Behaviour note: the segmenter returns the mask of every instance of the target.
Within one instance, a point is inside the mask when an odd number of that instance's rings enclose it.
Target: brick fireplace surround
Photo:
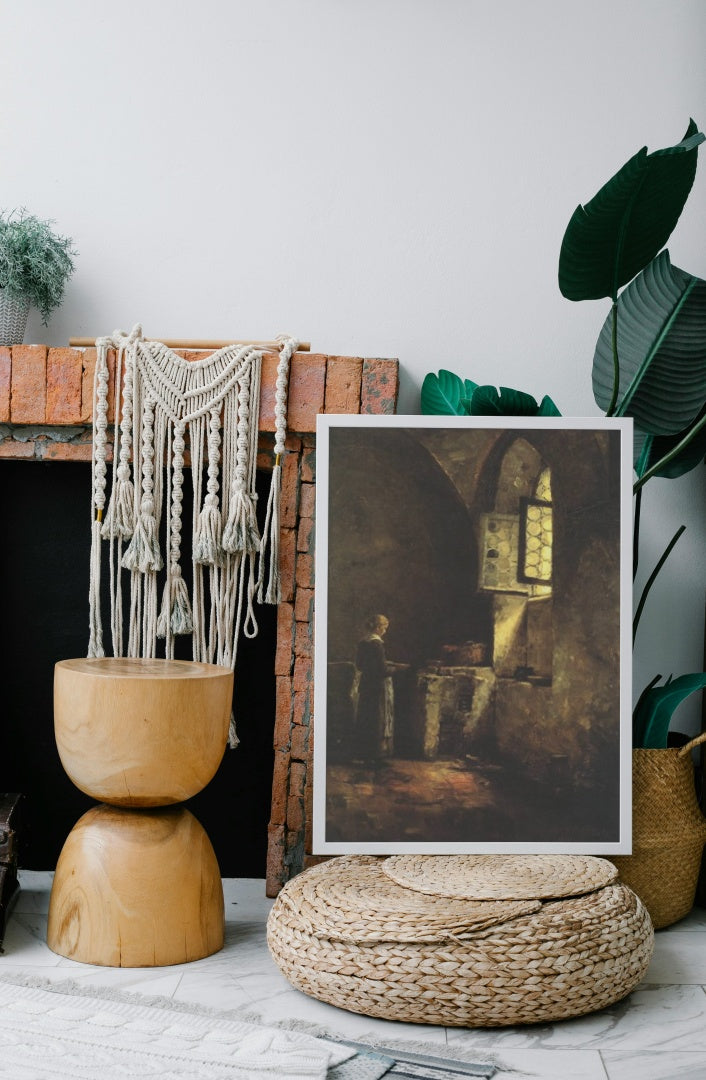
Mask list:
[[[273,897],[290,877],[318,860],[311,853],[313,718],[314,509],[315,501],[315,429],[317,413],[394,414],[398,387],[398,361],[391,359],[371,359],[298,353],[292,359],[289,394],[287,454],[283,464],[281,528],[281,562],[283,598],[278,610],[275,667],[276,693],[273,782],[267,858],[267,895]],[[0,458],[52,461],[91,461],[92,394],[96,349],[51,348],[40,344],[0,348]],[[271,469],[277,354],[265,353],[263,360],[258,466]],[[189,360],[205,356],[204,351],[175,350]],[[109,460],[113,457],[109,431]]]

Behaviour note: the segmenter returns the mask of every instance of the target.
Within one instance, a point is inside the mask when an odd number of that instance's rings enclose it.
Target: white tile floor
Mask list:
[[[342,1011],[301,994],[290,986],[270,959],[265,940],[265,921],[272,902],[265,898],[263,881],[234,878],[224,881],[227,926],[225,947],[220,953],[198,962],[166,968],[118,969],[83,965],[53,954],[46,945],[46,926],[51,874],[26,871],[21,873],[22,890],[7,929],[4,955],[0,957],[0,972],[29,973],[53,980],[72,978],[83,983],[163,996],[222,1009],[242,1009],[268,1023],[295,1019],[315,1024],[349,1039],[406,1040],[477,1051],[477,1059],[497,1065],[495,1080],[520,1080],[525,1077],[543,1080],[706,1080],[706,911],[698,909],[675,926],[657,933],[654,957],[644,981],[628,999],[599,1013],[550,1025],[496,1029],[448,1029],[377,1020]]]

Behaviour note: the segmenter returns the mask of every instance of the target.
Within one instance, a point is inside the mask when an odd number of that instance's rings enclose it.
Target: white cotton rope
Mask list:
[[[287,403],[290,361],[297,347],[297,341],[289,337],[282,337],[277,339],[281,345],[280,357],[277,371],[275,405],[275,441],[274,450],[275,458],[264,527],[264,540],[261,548],[257,587],[257,598],[260,603],[278,604],[281,599],[281,581],[279,567],[279,555],[281,476],[281,460],[285,453],[285,447],[287,423]],[[265,557],[269,541],[269,574],[267,586],[263,594],[265,571]]]
[[[282,456],[285,452],[288,372],[297,341],[280,336],[275,405],[275,459],[262,538],[258,530],[256,480],[262,352],[253,346],[229,345],[197,361],[186,361],[161,342],[146,341],[138,324],[129,335],[120,330],[98,340],[94,387],[94,433],[92,457],[92,528],[89,595],[89,656],[104,656],[100,595],[102,575],[101,540],[109,543],[108,571],[113,655],[152,658],[163,648],[165,657],[173,659],[176,635],[191,635],[193,660],[235,667],[240,634],[254,638],[258,630],[253,601],[279,603],[281,592],[279,572],[279,506]],[[182,512],[187,448],[190,456],[193,508],[192,588],[190,594],[182,573]],[[116,350],[114,417],[115,441],[110,498],[107,507],[108,349]],[[129,582],[129,615],[123,618],[123,580]],[[231,725],[230,743],[237,746],[237,735]],[[163,550],[160,544],[161,527],[167,539]]]

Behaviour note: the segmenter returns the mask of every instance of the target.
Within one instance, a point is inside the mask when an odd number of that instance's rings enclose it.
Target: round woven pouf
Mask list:
[[[386,860],[370,856],[342,856],[306,871],[285,884],[269,914],[267,934],[271,955],[287,979],[304,993],[347,1010],[386,1019],[449,1026],[486,1027],[554,1021],[596,1011],[625,997],[643,977],[652,954],[654,935],[647,911],[632,890],[613,881],[612,865],[604,872],[609,882],[590,891],[560,899],[484,899],[471,895],[448,897],[406,888],[386,872]],[[455,857],[447,855],[451,872]]]

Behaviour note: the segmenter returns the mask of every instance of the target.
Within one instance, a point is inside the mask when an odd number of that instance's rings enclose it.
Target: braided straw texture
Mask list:
[[[0,346],[7,346],[23,343],[30,304],[28,299],[12,297],[8,295],[5,289],[0,288]]]
[[[312,935],[350,943],[377,942],[445,942],[452,938],[462,939],[479,930],[541,909],[539,900],[485,902],[472,900],[455,900],[416,893],[395,883],[385,872],[380,859],[370,856],[346,856],[337,860],[335,876],[324,864],[296,877],[283,895],[283,905],[288,906],[300,925]]]
[[[302,919],[298,909],[305,891],[303,880],[336,880],[343,871],[354,870],[354,861],[334,859],[291,880],[280,893],[268,918],[268,944],[274,959],[288,980],[302,992],[346,1010],[386,1019],[451,1026],[487,1027],[544,1022],[577,1016],[608,1006],[626,996],[644,976],[652,953],[654,936],[648,913],[634,892],[617,883],[583,896],[543,903],[538,911],[467,934],[464,941],[451,932],[435,941],[414,940],[350,942],[326,936],[329,918],[337,935],[344,918],[332,900],[327,910],[325,890],[318,885],[316,933],[312,931],[310,907]],[[410,898],[411,924],[420,931],[420,910]],[[408,931],[401,910],[398,915],[404,927],[401,937]],[[367,859],[359,864],[362,872],[369,867]]]
[[[632,761],[633,775],[633,855],[612,857],[619,872],[620,879],[638,894],[649,912],[655,929],[668,926],[687,915],[693,905],[706,833],[706,822],[699,808],[695,793],[693,767],[688,750],[702,740],[698,739],[683,749],[634,749]]]
[[[445,897],[455,897],[479,900],[547,899],[587,893],[614,882],[618,876],[615,868],[605,860],[590,856],[558,855],[458,855],[450,860],[448,856],[401,855],[391,857],[385,861],[383,869],[397,883],[410,889]]]

